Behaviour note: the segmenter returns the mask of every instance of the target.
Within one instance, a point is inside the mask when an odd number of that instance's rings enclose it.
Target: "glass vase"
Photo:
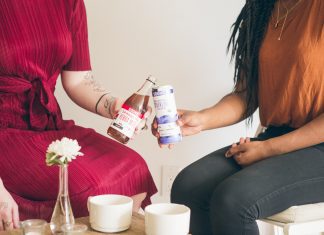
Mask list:
[[[50,225],[52,233],[55,234],[62,234],[62,230],[61,227],[66,224],[74,224],[75,220],[73,215],[72,208],[70,202],[68,190],[68,166],[66,165],[59,165],[59,190],[56,202],[53,213],[51,219]]]

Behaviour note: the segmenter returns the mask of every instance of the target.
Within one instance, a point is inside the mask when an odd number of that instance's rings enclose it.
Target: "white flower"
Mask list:
[[[84,153],[79,152],[81,148],[76,140],[69,139],[65,137],[64,136],[61,140],[57,140],[52,142],[48,147],[46,157],[46,162],[48,165],[61,164],[61,165],[66,164],[74,159],[78,156],[82,156],[83,154]]]

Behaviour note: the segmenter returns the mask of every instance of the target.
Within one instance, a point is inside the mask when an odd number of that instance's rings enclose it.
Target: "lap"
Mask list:
[[[294,205],[324,201],[324,143],[297,151],[266,159],[244,168],[242,168],[232,159],[228,159],[223,156],[228,147],[216,151],[202,158],[188,166],[179,174],[174,183],[173,190],[173,195],[183,194],[182,198],[188,198],[185,200],[191,200],[209,203],[212,197],[227,197],[228,201],[234,202],[247,208],[255,206],[263,207],[264,214],[260,213],[259,218],[268,216]]]
[[[175,180],[173,186],[173,194],[184,194],[197,197],[206,201],[208,201],[212,194],[216,186],[225,179],[238,171],[242,168],[232,159],[225,158],[225,153],[229,147],[225,147],[209,154],[186,167],[185,169],[181,171]]]
[[[58,131],[38,132],[38,133],[29,131],[19,132],[13,130],[6,133],[3,130],[0,134],[0,175],[9,191],[26,198],[37,200],[56,200],[58,181],[58,167],[54,166],[50,167],[46,166],[45,161],[45,153],[48,146],[52,141],[66,137],[78,140],[79,144],[84,155],[78,158],[69,164],[69,179],[71,196],[76,195],[90,190],[95,187],[106,187],[106,190],[112,189],[113,192],[125,179],[142,175],[142,178],[149,174],[146,163],[139,154],[127,147],[97,133],[93,130],[75,126],[67,130]]]
[[[307,148],[297,151],[266,159],[247,167],[228,177],[219,184],[215,189],[213,198],[228,197],[229,201],[235,202],[240,205],[244,205],[245,209],[258,207],[258,218],[263,218],[288,208],[290,206],[324,201],[324,147],[322,145]]]

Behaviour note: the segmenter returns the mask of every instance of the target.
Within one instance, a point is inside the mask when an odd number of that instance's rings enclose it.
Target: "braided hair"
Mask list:
[[[248,123],[252,121],[252,115],[258,105],[258,76],[259,50],[267,28],[268,23],[272,13],[276,0],[246,0],[246,2],[240,13],[232,27],[232,33],[228,44],[227,51],[231,49],[231,57],[235,64],[234,68],[235,68],[234,76],[235,90],[239,90],[240,84],[244,84],[242,91],[246,94],[245,98],[247,106],[244,116],[248,119]]]

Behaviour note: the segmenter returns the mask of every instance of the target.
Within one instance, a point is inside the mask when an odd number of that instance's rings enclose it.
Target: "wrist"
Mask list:
[[[100,115],[108,118],[113,119],[116,113],[116,106],[117,98],[116,98],[112,96],[108,93],[104,94],[98,99],[96,106],[96,113]]]
[[[210,129],[209,124],[209,118],[208,109],[202,109],[204,110],[197,111],[198,117],[199,121],[200,119],[201,131],[209,130]]]
[[[277,143],[276,138],[271,138],[269,139],[264,141],[266,152],[268,157],[269,156],[275,156],[281,154],[280,147],[278,144],[278,141]]]

